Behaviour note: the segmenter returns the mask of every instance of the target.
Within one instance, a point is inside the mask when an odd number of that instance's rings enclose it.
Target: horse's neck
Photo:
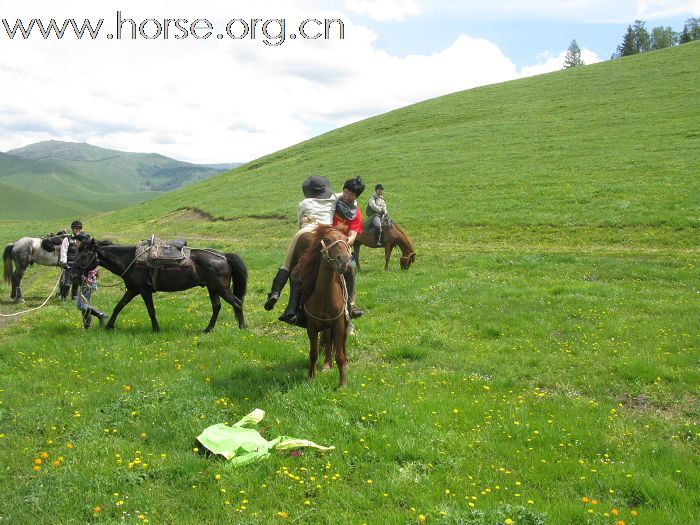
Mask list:
[[[316,279],[313,296],[314,295],[324,303],[332,300],[332,295],[331,293],[336,283],[336,272],[331,268],[325,262],[321,261],[319,270]]]
[[[401,250],[404,256],[414,252],[411,244],[407,237],[395,226],[391,229],[397,244]]]
[[[132,246],[121,246],[112,245],[99,247],[98,245],[97,250],[99,258],[99,264],[111,272],[119,275],[123,274],[135,258],[136,247]]]

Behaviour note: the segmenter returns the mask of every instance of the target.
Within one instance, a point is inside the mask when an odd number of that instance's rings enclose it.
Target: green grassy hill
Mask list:
[[[190,245],[240,253],[251,271],[245,308],[249,330],[238,331],[230,307],[223,307],[214,333],[201,334],[212,310],[203,289],[154,296],[161,333],[152,335],[143,301],[133,300],[120,314],[115,331],[83,330],[76,307],[51,301],[45,308],[15,319],[0,318],[0,521],[10,523],[234,523],[516,525],[667,525],[696,522],[700,502],[700,335],[698,331],[700,162],[700,42],[638,56],[457,93],[404,108],[335,131],[151,201],[106,215],[81,217],[91,235],[130,243],[157,233],[166,238],[187,237]],[[310,174],[326,174],[339,190],[345,178],[362,174],[369,186],[362,207],[376,181],[384,184],[390,212],[412,237],[419,257],[408,272],[399,271],[395,254],[390,272],[383,272],[383,252],[363,249],[363,271],[358,277],[358,305],[367,310],[349,341],[350,385],[338,390],[336,371],[307,382],[308,342],[305,332],[282,324],[261,305],[293,231],[301,181]],[[222,422],[234,423],[257,407],[268,412],[259,428],[264,437],[293,436],[337,447],[327,454],[275,452],[265,460],[239,468],[203,453],[195,438],[205,427]],[[8,285],[0,283],[0,314],[37,306],[50,294],[58,276],[55,268],[32,267],[25,276],[25,305],[10,305]],[[123,295],[119,278],[104,270],[92,304],[109,312]],[[0,223],[3,239],[56,229],[47,223]]]
[[[15,201],[11,207],[0,209],[0,219],[11,220],[26,219],[28,215],[23,209],[33,209],[33,219],[69,218],[76,215],[92,214],[115,210],[151,199],[163,193],[192,183],[222,172],[226,167],[199,165],[179,161],[155,154],[129,153],[82,144],[56,141],[46,141],[15,149],[6,154],[0,153],[0,182],[20,190],[15,196],[28,199]],[[61,202],[59,207],[43,207],[35,204],[47,200]]]
[[[209,177],[221,171],[222,169],[179,161],[157,154],[125,152],[97,147],[87,144],[56,141],[46,141],[12,150],[8,153],[22,158],[40,161],[51,166],[62,167],[88,175],[95,185],[105,184],[114,189],[133,192],[142,191],[169,191]]]
[[[185,202],[214,216],[234,219],[251,215],[293,217],[301,180],[311,173],[327,175],[338,190],[346,178],[360,174],[370,187],[381,181],[387,189],[386,197],[396,219],[425,230],[451,226],[482,231],[516,227],[548,229],[557,236],[584,226],[595,227],[589,234],[618,236],[622,229],[636,229],[642,236],[697,228],[700,161],[700,106],[691,102],[700,96],[700,70],[692,66],[700,57],[700,45],[690,44],[662,51],[448,95],[360,122],[260,159],[238,169],[149,203],[143,210],[129,210],[109,219],[128,224],[136,218],[140,221],[166,216]]]

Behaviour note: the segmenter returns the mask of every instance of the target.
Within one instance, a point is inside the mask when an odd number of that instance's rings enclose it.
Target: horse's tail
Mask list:
[[[231,277],[233,285],[232,292],[242,303],[246,293],[248,276],[248,270],[243,260],[239,255],[231,253],[226,253],[225,255],[231,269]]]
[[[6,246],[3,253],[4,271],[3,277],[5,282],[10,283],[11,281],[13,270],[12,253],[14,245],[15,244],[11,243]]]

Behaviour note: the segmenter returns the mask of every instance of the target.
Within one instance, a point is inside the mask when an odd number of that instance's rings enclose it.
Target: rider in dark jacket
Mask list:
[[[82,224],[80,220],[75,220],[71,225],[72,235],[66,236],[61,245],[60,251],[59,264],[63,269],[60,282],[59,297],[62,302],[66,301],[70,289],[72,302],[76,299],[80,285],[80,277],[72,274],[70,269],[77,257],[78,251],[78,246],[77,241],[79,236],[86,236],[88,240],[90,236],[82,232]]]

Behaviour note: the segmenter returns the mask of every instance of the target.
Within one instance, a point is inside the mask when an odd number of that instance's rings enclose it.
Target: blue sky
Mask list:
[[[0,152],[49,139],[83,142],[120,150],[154,152],[193,162],[246,162],[338,127],[413,103],[460,90],[560,70],[570,40],[576,38],[587,64],[609,59],[630,23],[642,18],[648,29],[661,24],[680,31],[686,18],[700,15],[700,0],[466,0],[239,0],[230,3],[217,0],[100,0],[27,0],[0,7]],[[64,20],[105,19],[98,39],[78,39],[69,32],[61,39],[33,34],[28,38],[10,39],[1,21],[41,19],[46,22],[53,17],[60,23]],[[274,20],[285,20],[285,39],[270,39],[267,46],[259,25],[256,38],[229,39],[223,30],[230,19],[270,21],[269,34],[282,29]],[[344,38],[305,40],[291,37],[302,21],[312,18],[342,19],[345,29]],[[158,28],[169,18],[189,21],[204,17],[212,26],[211,39],[185,39],[165,38]],[[113,38],[117,11],[145,27],[144,35],[134,40]],[[242,36],[242,23],[236,23],[233,36]]]

